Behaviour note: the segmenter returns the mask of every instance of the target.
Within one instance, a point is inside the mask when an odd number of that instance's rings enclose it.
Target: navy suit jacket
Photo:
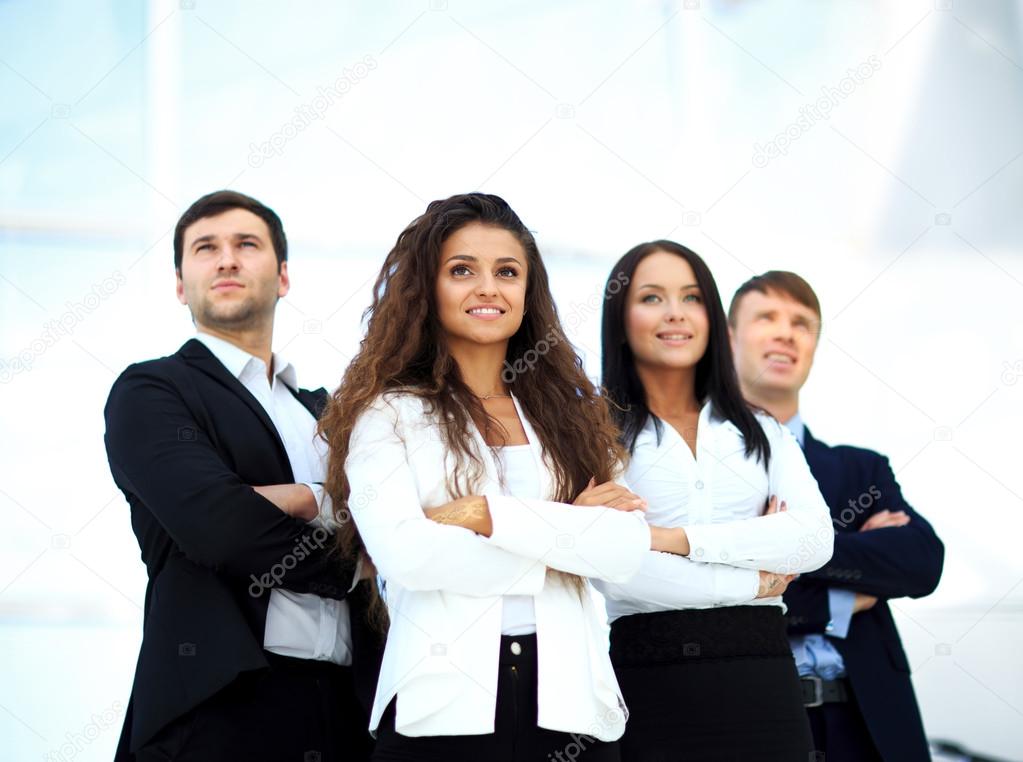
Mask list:
[[[944,546],[928,522],[905,501],[887,458],[873,451],[849,446],[831,447],[813,438],[807,428],[804,443],[805,458],[830,509],[836,532],[833,557],[827,565],[792,582],[785,595],[789,633],[795,635],[824,632],[829,619],[828,587],[843,588],[877,597],[878,601],[871,609],[853,615],[846,639],[830,639],[843,658],[851,688],[875,745],[884,759],[902,762],[926,762],[930,757],[910,677],[910,668],[887,601],[894,598],[927,596],[936,588],[943,568]],[[903,511],[912,519],[907,526],[858,531],[869,517],[882,510]]]

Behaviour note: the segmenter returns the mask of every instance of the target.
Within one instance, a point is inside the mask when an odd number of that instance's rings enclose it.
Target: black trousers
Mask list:
[[[494,734],[481,735],[408,737],[394,731],[394,701],[390,705],[381,720],[372,762],[534,762],[619,762],[618,744],[601,742],[589,736],[552,731],[537,726],[537,694],[536,635],[502,637]]]
[[[876,748],[855,699],[850,694],[850,702],[831,703],[807,709],[814,740],[814,747],[820,759],[829,762],[882,762],[882,758]]]
[[[326,662],[292,658],[266,653],[270,669],[245,673],[224,689],[163,729],[135,755],[138,762],[223,762],[229,760],[245,760],[249,762],[364,762],[370,758],[373,742],[368,733],[368,718],[355,697],[351,669]]]
[[[740,606],[714,609],[675,611],[634,615],[616,620],[611,626],[611,657],[630,714],[621,744],[623,762],[803,762],[811,761],[812,740],[782,613],[776,606]]]

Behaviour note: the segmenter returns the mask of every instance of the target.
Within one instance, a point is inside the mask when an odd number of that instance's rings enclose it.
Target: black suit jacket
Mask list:
[[[172,356],[132,365],[115,381],[105,408],[105,442],[113,478],[129,503],[133,528],[149,578],[144,605],[144,633],[118,757],[138,749],[159,730],[232,682],[242,672],[267,667],[262,646],[270,591],[254,583],[290,554],[297,562],[283,574],[280,588],[344,600],[353,579],[355,563],[338,555],[333,538],[287,515],[250,488],[254,486],[295,482],[283,442],[262,406],[204,345],[193,338]],[[353,651],[371,653],[373,637],[364,623],[365,582],[351,596]],[[327,392],[295,390],[295,397],[317,418],[327,401]],[[374,656],[368,669],[356,670],[364,705],[375,687]]]
[[[829,506],[836,532],[833,557],[827,565],[792,582],[785,595],[790,634],[824,633],[829,618],[828,587],[838,587],[875,596],[880,600],[870,609],[853,615],[846,639],[831,639],[843,658],[850,684],[874,743],[884,759],[900,762],[926,762],[930,757],[910,677],[909,665],[887,601],[893,598],[927,596],[937,587],[942,571],[944,546],[928,522],[905,501],[887,458],[870,450],[846,446],[831,447],[815,439],[807,429],[804,444],[805,458]],[[909,525],[858,532],[870,515],[886,510],[906,512],[911,518]]]

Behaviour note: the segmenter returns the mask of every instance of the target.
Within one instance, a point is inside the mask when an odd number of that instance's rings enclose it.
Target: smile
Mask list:
[[[505,310],[495,306],[478,306],[466,310],[466,313],[474,318],[482,320],[495,320],[504,315]]]
[[[682,345],[689,342],[693,337],[691,334],[679,333],[659,333],[655,335],[659,340],[670,345]]]

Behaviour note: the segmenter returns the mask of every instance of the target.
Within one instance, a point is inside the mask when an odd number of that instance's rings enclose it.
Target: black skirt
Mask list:
[[[611,657],[629,713],[625,734],[620,742],[622,762],[806,762],[811,759],[812,739],[782,613],[777,606],[738,606],[721,608],[662,612],[621,617],[611,625]]]
[[[586,734],[559,732],[537,727],[537,666],[536,635],[503,636],[501,640],[494,734],[409,737],[397,733],[394,728],[394,701],[390,704],[381,719],[372,762],[620,762],[618,744],[602,742]]]

